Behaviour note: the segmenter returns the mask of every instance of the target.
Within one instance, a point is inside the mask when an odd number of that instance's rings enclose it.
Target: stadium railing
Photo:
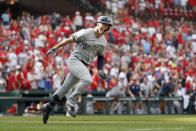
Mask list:
[[[36,102],[42,101],[46,101],[46,102],[50,100],[53,92],[53,91],[32,90],[31,90],[29,91],[15,91],[4,93],[0,93],[0,112],[6,111],[4,110],[8,108],[12,105],[11,104],[17,103],[18,111],[18,115],[22,115],[27,104],[33,101]],[[95,91],[90,93],[94,96],[92,97],[87,97],[88,92],[84,92],[82,95],[81,111],[80,113],[84,115],[87,114],[86,111],[86,106],[88,101],[93,101],[95,108],[97,108],[102,109],[103,113],[103,114],[108,115],[109,113],[109,106],[113,99],[105,97],[105,93],[107,92],[97,92]],[[152,98],[148,98],[148,100],[145,98],[135,98],[126,97],[122,98],[115,99],[118,101],[126,101],[126,104],[127,114],[130,114],[130,106],[133,101],[140,101],[145,102],[146,100],[147,106],[148,114],[151,114],[150,107],[150,102],[157,101],[164,102],[167,104],[168,110],[168,114],[171,114],[171,104],[173,104],[173,101],[177,100],[181,102],[183,102],[183,98],[179,97],[170,98],[166,97],[160,97]]]
[[[148,114],[152,114],[150,108],[150,102],[154,102],[157,101],[161,102],[161,101],[166,103],[166,104],[168,108],[168,114],[172,114],[172,108],[171,110],[172,105],[170,104],[173,104],[173,101],[181,101],[179,102],[183,103],[183,98],[181,97],[172,97],[174,98],[166,97],[161,97],[147,98],[149,99],[143,98],[138,98],[122,97],[124,98],[119,98],[115,100],[118,101],[126,101],[127,114],[130,114],[130,108],[131,102],[135,101],[142,102],[146,102],[147,104],[147,106]],[[102,110],[103,110],[103,114],[108,115],[109,115],[109,105],[113,100],[112,98],[102,97],[83,97],[82,110],[82,114],[85,115],[86,115],[86,103],[89,101],[93,101],[93,103],[101,102],[99,103],[103,104],[103,103],[105,104],[101,106]]]

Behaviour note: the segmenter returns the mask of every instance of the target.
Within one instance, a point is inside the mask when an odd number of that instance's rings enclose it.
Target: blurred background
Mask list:
[[[111,115],[116,114],[192,114],[196,113],[196,13],[196,0],[96,0],[25,0],[0,0],[0,115],[21,115],[25,116],[40,115],[44,103],[49,101],[54,91],[58,89],[66,77],[69,71],[66,64],[68,58],[74,47],[74,43],[60,49],[50,58],[45,57],[47,50],[62,40],[68,38],[73,33],[83,28],[91,28],[95,26],[97,18],[101,15],[107,15],[112,18],[114,25],[105,36],[108,42],[107,50],[105,54],[105,60],[104,71],[108,77],[106,80],[100,78],[96,69],[97,63],[96,58],[89,68],[93,79],[92,83],[81,96],[76,107],[78,114],[101,114]],[[70,92],[65,97],[55,108],[52,114],[64,114],[65,110],[64,106],[67,98]]]

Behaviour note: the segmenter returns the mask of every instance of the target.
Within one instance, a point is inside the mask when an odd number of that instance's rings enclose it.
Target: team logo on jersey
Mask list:
[[[91,49],[89,48],[93,49],[92,48],[95,50],[103,50],[104,48],[104,46],[99,44],[92,44],[92,45],[85,43],[87,42],[83,42],[79,45],[84,49]]]

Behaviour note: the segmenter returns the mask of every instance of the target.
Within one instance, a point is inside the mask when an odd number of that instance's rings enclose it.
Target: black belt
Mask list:
[[[88,64],[82,60],[77,56],[74,57],[78,58],[85,66],[89,66],[89,64]]]

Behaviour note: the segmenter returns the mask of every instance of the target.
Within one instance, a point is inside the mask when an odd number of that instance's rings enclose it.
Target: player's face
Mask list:
[[[104,32],[108,30],[109,26],[108,24],[100,23],[98,23],[98,31],[100,34],[104,34]]]

